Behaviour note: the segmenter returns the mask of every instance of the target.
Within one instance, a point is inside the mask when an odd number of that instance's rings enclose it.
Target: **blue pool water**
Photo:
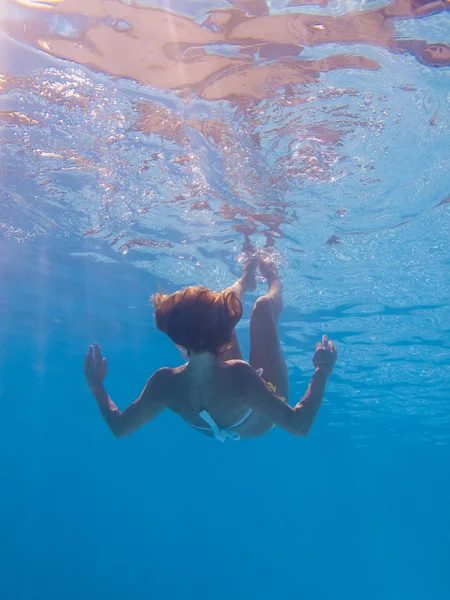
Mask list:
[[[450,400],[449,347],[450,19],[445,2],[323,2],[308,6],[263,1],[146,3],[141,6],[117,1],[4,2],[0,12],[2,55],[0,86],[2,137],[0,225],[0,401],[2,420],[0,475],[0,597],[6,600],[145,599],[247,599],[444,600],[450,596]],[[238,278],[244,258],[257,248],[274,257],[279,267],[286,299],[279,329],[289,371],[292,403],[302,397],[311,375],[314,344],[325,332],[339,348],[339,359],[316,423],[306,440],[293,437],[278,429],[259,439],[220,444],[200,435],[169,412],[126,439],[115,440],[103,421],[83,379],[83,357],[89,343],[99,341],[110,364],[106,388],[122,410],[137,397],[153,370],[181,364],[181,355],[154,325],[149,295],[199,282],[218,290]],[[249,310],[264,287],[260,281],[256,292],[244,298],[244,316],[236,330],[245,356],[249,354]]]

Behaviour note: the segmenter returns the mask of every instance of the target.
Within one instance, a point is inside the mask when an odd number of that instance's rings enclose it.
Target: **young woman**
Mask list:
[[[315,371],[305,395],[295,407],[289,406],[289,385],[286,365],[282,354],[278,331],[278,318],[283,308],[282,289],[275,265],[257,256],[246,263],[242,276],[233,286],[220,293],[215,293],[202,286],[189,287],[169,295],[156,294],[152,297],[157,327],[188,354],[188,362],[179,368],[162,368],[152,375],[139,398],[121,413],[102,386],[107,372],[107,364],[97,343],[90,347],[85,358],[84,371],[88,385],[97,402],[104,419],[116,437],[126,436],[153,419],[164,409],[168,408],[179,415],[192,427],[206,435],[221,441],[262,436],[277,425],[293,435],[306,436],[320,408],[328,378],[337,359],[336,347],[325,336],[317,343],[313,361]],[[269,291],[257,300],[252,311],[250,327],[251,344],[249,364],[243,360],[234,330],[242,315],[241,299],[246,291],[253,291],[256,286],[256,267],[268,282]]]

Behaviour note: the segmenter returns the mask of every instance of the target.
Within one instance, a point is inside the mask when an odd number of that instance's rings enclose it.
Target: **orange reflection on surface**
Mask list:
[[[320,97],[313,97],[312,85],[320,82],[322,73],[347,69],[373,71],[381,68],[376,60],[351,52],[350,44],[370,44],[394,54],[409,54],[426,66],[450,66],[450,45],[397,37],[395,26],[398,19],[414,19],[448,10],[448,1],[398,0],[384,7],[335,16],[297,11],[284,14],[271,14],[266,0],[231,0],[232,8],[209,11],[202,23],[165,9],[126,3],[116,0],[67,0],[52,3],[18,2],[27,9],[13,19],[3,18],[2,27],[12,37],[51,55],[111,76],[128,78],[138,83],[177,93],[172,106],[197,98],[208,101],[208,106],[225,99],[238,117],[238,125],[228,122],[219,110],[204,114],[168,108],[155,101],[141,101],[134,105],[135,113],[130,120],[104,102],[109,109],[95,118],[110,122],[121,120],[121,125],[175,145],[181,154],[166,160],[161,152],[151,152],[136,170],[146,183],[155,181],[153,167],[160,168],[158,184],[166,182],[168,169],[175,171],[183,185],[170,187],[168,204],[191,211],[209,211],[232,223],[232,229],[244,236],[244,250],[251,248],[251,236],[256,233],[265,234],[268,248],[283,234],[282,226],[290,223],[289,202],[282,199],[285,192],[307,180],[329,182],[341,174],[339,148],[346,133],[357,128],[374,129],[370,119],[355,115],[345,100],[332,101],[360,93],[346,89],[322,89]],[[84,89],[84,81],[73,79],[66,85],[53,80],[51,74],[38,83],[30,77],[0,76],[0,92],[6,93],[17,88],[33,93],[48,103],[61,105],[68,110],[77,108],[89,115],[96,92]],[[100,154],[97,162],[70,151],[58,153],[62,160],[75,163],[81,170],[97,172],[106,180],[99,185],[108,196],[117,190],[110,180],[115,172],[101,165],[105,144],[114,144],[123,132],[112,125],[104,140],[93,140]],[[199,175],[201,160],[194,150],[193,133],[215,151],[214,157],[223,189],[219,191]],[[0,112],[0,120],[15,125],[38,125],[39,121],[17,110]],[[322,58],[303,59],[305,48],[337,43],[340,50]],[[119,247],[123,253],[134,247],[172,247],[168,243],[135,237]],[[59,33],[51,24],[51,19],[39,19],[41,8],[74,29],[70,36]],[[270,162],[272,137],[283,147],[271,170]],[[289,6],[326,5],[328,0],[292,0]],[[318,105],[316,123],[308,119],[308,106]],[[143,215],[151,209],[142,205],[136,212]],[[403,86],[404,91],[415,91],[415,86]],[[229,197],[247,200],[240,205]],[[328,107],[319,103],[325,99],[330,101]],[[328,243],[339,243],[332,235]]]
[[[211,11],[202,25],[187,17],[164,9],[125,4],[116,0],[65,0],[48,8],[56,16],[67,19],[81,14],[86,18],[85,25],[71,37],[59,35],[37,17],[40,9],[33,5],[22,19],[3,19],[3,27],[12,36],[56,56],[108,74],[132,79],[140,83],[181,92],[187,97],[193,93],[210,100],[227,99],[233,102],[246,95],[257,102],[278,86],[310,82],[318,79],[321,72],[333,69],[376,69],[376,62],[365,57],[336,55],[317,61],[295,59],[304,47],[328,43],[343,44],[366,43],[379,46],[394,52],[411,52],[425,64],[436,66],[450,64],[450,47],[444,44],[416,45],[413,40],[400,41],[395,38],[395,19],[420,17],[448,9],[449,3],[442,1],[399,0],[380,9],[352,12],[339,16],[320,15],[301,12],[269,15],[264,0],[236,0],[235,6],[243,7]],[[277,63],[263,63],[275,59],[283,59]],[[225,48],[235,48],[234,56]]]

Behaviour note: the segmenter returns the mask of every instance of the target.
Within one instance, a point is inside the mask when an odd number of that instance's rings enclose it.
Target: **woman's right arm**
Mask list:
[[[156,417],[166,407],[167,391],[172,369],[166,368],[156,371],[148,381],[140,397],[123,411],[120,411],[107,392],[103,385],[103,381],[107,373],[107,362],[102,356],[99,344],[93,344],[86,355],[84,370],[88,386],[95,399],[104,419],[115,436],[120,438],[129,435]]]

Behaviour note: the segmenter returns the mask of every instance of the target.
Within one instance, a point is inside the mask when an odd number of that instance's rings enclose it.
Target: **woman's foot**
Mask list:
[[[259,260],[259,256],[251,256],[245,263],[243,269],[242,276],[229,288],[236,293],[241,300],[245,292],[253,292],[256,288],[256,270],[258,266]]]
[[[252,256],[245,262],[242,275],[239,281],[240,281],[244,292],[253,292],[256,288],[256,270],[258,266],[259,262],[259,256]]]
[[[269,285],[269,292],[261,298],[272,301],[273,310],[277,319],[283,309],[282,290],[282,286],[278,274],[276,264],[271,260],[266,258],[260,257],[259,262],[259,270],[261,274],[267,281]]]
[[[259,270],[261,274],[267,281],[270,287],[275,284],[280,282],[276,265],[273,261],[266,258],[260,257],[259,260]]]

